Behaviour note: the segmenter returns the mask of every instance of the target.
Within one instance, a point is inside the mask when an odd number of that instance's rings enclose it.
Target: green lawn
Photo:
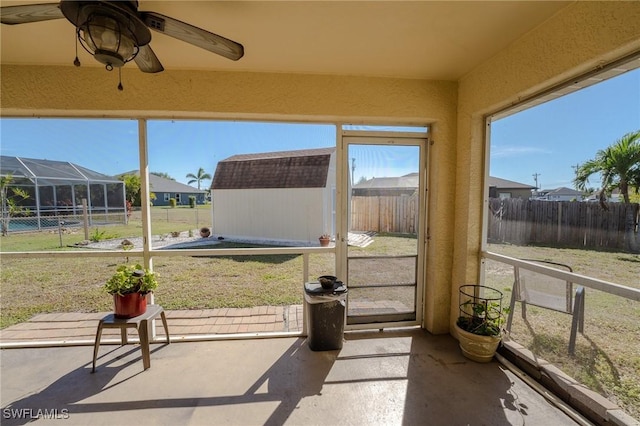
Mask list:
[[[50,251],[71,250],[78,249],[74,245],[85,240],[84,227],[62,227],[62,233],[56,228],[50,230],[22,233],[12,233],[7,237],[0,238],[0,250],[8,252],[25,251]],[[211,205],[199,205],[193,209],[186,206],[180,206],[175,208],[165,207],[151,207],[151,226],[153,235],[166,235],[172,232],[187,232],[191,229],[194,233],[203,226],[211,227]],[[89,239],[97,235],[101,235],[101,239],[129,238],[142,236],[142,223],[140,211],[134,211],[127,224],[100,225],[89,227],[88,234]]]
[[[526,320],[522,319],[520,304],[516,304],[513,316],[514,320],[511,333],[511,338],[529,349],[537,356],[550,362],[593,390],[611,399],[633,416],[640,419],[640,303],[609,294],[587,288],[585,294],[585,317],[584,334],[578,333],[575,356],[568,356],[568,345],[571,323],[570,315],[528,305]],[[576,273],[640,289],[640,256],[626,253],[604,252],[585,250],[503,245],[489,245],[489,251],[520,258],[547,260],[570,265]],[[487,261],[486,284],[505,291],[505,302],[509,303],[514,277],[512,267],[493,261]]]

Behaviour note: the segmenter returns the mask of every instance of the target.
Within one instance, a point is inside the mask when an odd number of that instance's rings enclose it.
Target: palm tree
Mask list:
[[[640,182],[640,130],[626,134],[606,149],[598,151],[595,158],[586,162],[577,168],[574,183],[578,189],[584,190],[590,176],[597,173],[601,174],[602,182],[602,187],[599,192],[600,205],[607,211],[606,197],[613,189],[619,189],[625,203],[630,203],[629,188],[635,186],[637,189]],[[632,253],[638,252],[639,243],[638,238],[639,234],[635,233],[635,220],[632,208],[628,208],[625,219],[625,248]]]
[[[193,183],[197,182],[197,186],[199,191],[201,189],[200,184],[202,180],[211,180],[211,175],[207,173],[206,174],[204,170],[201,166],[198,170],[197,174],[194,174],[190,173],[186,175],[186,178],[192,179],[188,181],[189,185]]]
[[[629,186],[637,184],[640,176],[640,130],[628,133],[606,149],[598,151],[595,158],[584,163],[577,168],[574,183],[579,190],[585,190],[587,186],[589,177],[595,174],[600,174],[602,179],[602,187],[599,193],[600,202],[603,208],[607,209],[605,202],[607,194],[616,188],[620,190],[625,203],[629,203]]]

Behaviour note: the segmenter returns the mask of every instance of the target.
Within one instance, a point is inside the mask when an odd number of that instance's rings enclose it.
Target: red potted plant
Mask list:
[[[120,265],[112,276],[104,285],[104,290],[113,295],[115,316],[118,318],[132,318],[140,315],[146,312],[146,295],[157,287],[158,283],[155,274],[145,269],[137,263],[136,265]]]

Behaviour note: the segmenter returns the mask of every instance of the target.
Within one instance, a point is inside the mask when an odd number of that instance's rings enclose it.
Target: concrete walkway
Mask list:
[[[237,308],[190,310],[170,310],[166,311],[172,343],[188,342],[185,346],[209,340],[214,336],[227,339],[237,337],[275,337],[279,340],[293,338],[292,342],[303,342],[305,337],[294,338],[303,331],[303,305],[265,306],[250,308]],[[2,385],[4,390],[7,374],[7,359],[12,359],[14,353],[22,353],[25,359],[29,359],[32,353],[23,351],[46,349],[53,347],[93,346],[98,321],[110,312],[95,313],[70,313],[38,314],[25,322],[0,330],[0,345],[2,357]],[[107,329],[102,333],[100,353],[104,357],[115,358],[117,363],[122,358],[130,359],[129,364],[141,364],[139,345],[120,346],[121,339],[119,330]],[[375,313],[382,314],[406,312],[407,307],[392,301],[362,301],[351,305],[349,310],[354,316],[361,312],[365,315]],[[447,342],[449,353],[447,357],[459,357],[459,350],[454,339],[449,336],[431,336],[423,331],[410,331],[409,335],[432,342]],[[403,331],[385,331],[384,333],[350,332],[345,334],[346,344],[351,340],[368,339],[387,343],[386,336],[405,335]],[[154,365],[155,352],[166,347],[164,329],[159,319],[156,323],[156,338],[151,358]],[[612,408],[620,412],[615,405],[606,401],[596,412],[610,413]],[[128,329],[129,343],[136,343],[139,339],[135,330]],[[508,416],[494,424],[520,424]],[[259,343],[246,343],[256,355],[261,351]],[[47,363],[56,361],[40,359],[43,364],[33,365],[37,369],[48,368]],[[617,424],[635,424],[632,418],[628,423],[623,415]],[[66,351],[52,351],[53,356],[68,356]],[[423,357],[424,353],[417,351],[410,356]],[[88,349],[83,349],[82,357],[89,357]],[[469,362],[464,358],[451,364]],[[215,348],[224,347],[225,343],[221,343]],[[50,352],[32,352],[39,355]],[[594,400],[588,398],[590,404],[595,404]],[[462,380],[460,377],[446,380]],[[469,383],[458,383],[460,387]],[[83,420],[89,421],[87,417],[81,416]],[[140,419],[142,425],[147,419]],[[90,421],[94,425],[94,420],[91,416]],[[522,421],[529,415],[525,413]],[[1,423],[5,425],[6,416]],[[216,342],[225,342],[216,338]],[[336,351],[329,351],[325,354],[330,354]],[[479,364],[471,363],[483,369]],[[309,424],[327,424],[312,422]],[[170,345],[171,351],[176,346]],[[206,369],[207,362],[202,365]],[[87,369],[83,365],[80,370]]]
[[[462,357],[455,340],[449,336],[433,336],[421,329],[378,332],[347,332],[342,350],[315,352],[310,350],[304,338],[292,337],[265,339],[226,340],[152,345],[150,369],[144,371],[137,345],[101,347],[96,372],[91,374],[92,349],[86,346],[45,348],[5,349],[1,351],[1,401],[4,426],[47,423],[53,418],[65,425],[341,425],[575,425],[574,421],[499,363],[477,364]]]

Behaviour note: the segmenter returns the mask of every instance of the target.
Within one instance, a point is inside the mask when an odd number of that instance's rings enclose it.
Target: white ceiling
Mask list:
[[[139,10],[158,12],[232,39],[245,45],[245,56],[236,63],[162,34],[152,32],[151,46],[166,69],[210,69],[232,71],[276,72],[355,75],[450,80],[457,80],[546,20],[571,2],[557,1],[353,1],[349,2],[337,1],[152,1],[140,0]],[[75,56],[74,27],[65,19],[52,21],[0,27],[1,63],[8,64],[71,65]],[[79,47],[82,66],[103,66],[98,63]],[[36,1],[0,1],[1,6],[44,2]],[[136,67],[133,62],[125,67]]]

